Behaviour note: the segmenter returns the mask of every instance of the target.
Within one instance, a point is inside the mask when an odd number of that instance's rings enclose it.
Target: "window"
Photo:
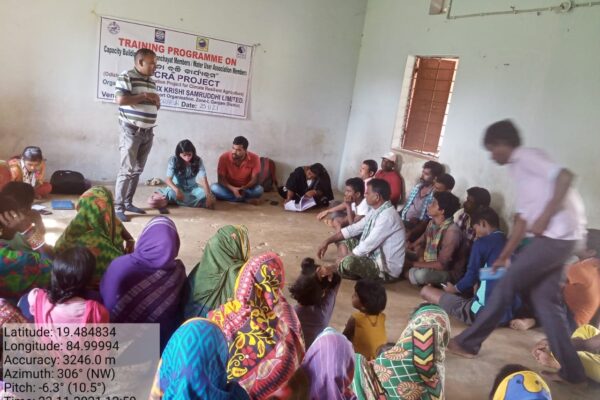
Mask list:
[[[454,84],[455,75],[458,62],[458,58],[440,57],[409,57],[407,64],[404,83],[397,117],[396,126],[392,148],[399,150],[403,150],[429,156],[437,157],[441,148],[447,116]]]

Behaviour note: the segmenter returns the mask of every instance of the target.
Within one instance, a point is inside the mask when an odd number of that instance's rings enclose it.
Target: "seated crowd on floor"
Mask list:
[[[335,203],[330,176],[319,162],[297,167],[278,191],[286,202],[312,196],[320,210],[316,217],[335,229],[316,250],[317,260],[308,256],[301,262],[299,277],[288,285],[295,306],[289,302],[284,290],[285,274],[282,260],[276,253],[250,254],[250,233],[244,225],[224,225],[208,240],[201,258],[188,275],[178,255],[181,241],[174,221],[163,215],[152,217],[136,241],[117,215],[111,191],[101,186],[91,187],[79,197],[76,214],[53,247],[44,242],[45,227],[39,213],[31,209],[34,199],[48,196],[53,187],[44,180],[45,165],[40,148],[31,146],[7,163],[0,161],[0,323],[17,322],[54,323],[159,323],[161,359],[150,398],[175,398],[184,389],[191,398],[274,399],[443,399],[446,350],[450,343],[450,317],[473,327],[500,294],[493,294],[506,289],[511,260],[529,255],[533,235],[519,235],[519,243],[502,231],[499,213],[491,207],[491,195],[484,187],[469,187],[463,205],[453,191],[456,180],[436,161],[425,161],[420,178],[405,197],[405,185],[395,153],[385,153],[379,170],[376,161],[367,158],[357,168],[358,176],[346,179],[343,201]],[[213,208],[216,200],[255,203],[264,193],[259,181],[260,157],[248,151],[248,141],[243,137],[234,138],[232,150],[219,156],[217,183],[209,184],[204,163],[189,140],[181,140],[167,165],[166,187],[155,192],[148,202],[166,215],[169,205]],[[566,269],[567,279],[559,296],[568,321],[570,345],[576,350],[587,377],[600,383],[600,286],[599,231],[589,230]],[[385,285],[405,279],[419,288],[425,302],[416,306],[398,341],[388,344],[385,309],[387,301]],[[500,371],[489,398],[516,399],[535,392],[534,398],[551,398],[549,387],[539,375],[520,365],[508,365]],[[524,330],[535,325],[539,303],[531,304],[527,290],[516,290],[497,313],[497,324]],[[329,327],[342,278],[356,280],[352,297],[353,312],[341,333]],[[550,337],[537,344],[531,352],[540,365],[564,372],[562,349]],[[210,339],[196,343],[197,358],[184,357],[188,365],[181,366],[183,344],[197,337]],[[335,262],[318,264],[331,245],[335,245]],[[512,167],[517,167],[519,144],[513,146]],[[486,147],[491,151],[496,142],[486,136]],[[507,255],[509,244],[517,250]]]

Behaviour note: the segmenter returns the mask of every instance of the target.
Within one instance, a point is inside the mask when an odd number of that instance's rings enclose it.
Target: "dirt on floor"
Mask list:
[[[288,300],[293,303],[287,288],[299,274],[301,260],[307,256],[316,257],[316,251],[323,239],[332,233],[332,229],[316,219],[317,210],[298,213],[283,211],[282,201],[276,193],[266,193],[260,205],[238,204],[218,202],[215,210],[195,209],[172,206],[170,216],[176,223],[181,240],[180,258],[189,272],[201,258],[206,241],[222,226],[229,224],[243,224],[248,228],[252,255],[271,250],[279,254],[284,262],[286,273],[286,292]],[[540,327],[523,333],[506,328],[498,328],[484,344],[478,357],[472,361],[446,353],[446,398],[450,400],[478,400],[487,399],[493,380],[499,368],[508,363],[520,363],[536,371],[541,371],[530,354],[531,347],[544,336]],[[392,343],[397,340],[406,324],[408,315],[421,302],[418,289],[405,281],[386,285],[388,300],[386,309],[388,338]],[[344,280],[340,289],[331,323],[334,328],[342,330],[350,314],[354,312],[351,303],[354,281]],[[585,389],[575,389],[567,385],[548,382],[554,399],[564,400],[581,399],[600,400],[600,385],[591,384]],[[52,245],[74,215],[76,211],[53,211],[53,215],[43,216],[48,231],[46,240]],[[124,225],[137,238],[145,225],[152,217],[159,214],[156,210],[149,210],[147,215],[130,215],[132,220]],[[140,186],[135,196],[135,204],[146,209],[146,200],[153,191],[154,187]],[[452,337],[462,331],[466,326],[452,318]],[[335,254],[335,247],[331,245],[324,262],[333,261]],[[51,196],[55,199],[71,199],[76,203],[76,196]],[[50,201],[41,203],[50,209]]]

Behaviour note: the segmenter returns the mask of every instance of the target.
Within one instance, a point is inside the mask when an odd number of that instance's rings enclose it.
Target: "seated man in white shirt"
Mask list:
[[[319,213],[316,219],[323,220],[329,225],[335,228],[338,232],[345,226],[350,225],[359,221],[366,215],[370,208],[367,203],[364,197],[364,181],[360,178],[357,177],[348,179],[345,183],[344,202]]]
[[[404,262],[405,248],[405,235],[404,226],[398,214],[390,201],[390,186],[385,180],[374,178],[367,185],[366,200],[371,209],[363,219],[342,229],[325,240],[318,250],[317,256],[322,260],[330,243],[336,243],[338,248],[338,257],[336,263],[332,265],[320,267],[319,272],[321,277],[329,276],[338,271],[342,277],[350,279],[370,278],[391,281],[398,279],[401,274]]]

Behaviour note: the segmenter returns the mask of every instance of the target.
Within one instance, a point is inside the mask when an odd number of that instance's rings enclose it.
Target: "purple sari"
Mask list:
[[[181,261],[176,259],[180,245],[180,241],[175,224],[169,218],[160,216],[152,219],[143,230],[133,253],[119,257],[112,261],[102,279],[100,286],[100,292],[105,306],[110,312],[111,322],[122,323],[160,323],[161,351],[172,334],[183,321],[183,307],[187,291],[185,267]]]

